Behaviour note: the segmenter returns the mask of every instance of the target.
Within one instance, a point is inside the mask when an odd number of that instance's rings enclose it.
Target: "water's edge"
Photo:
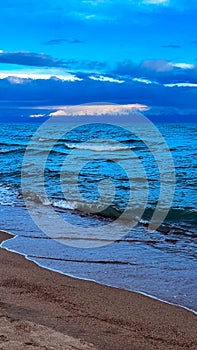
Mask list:
[[[18,237],[17,235],[13,235],[13,233],[5,231],[1,231],[11,236],[9,239],[1,241],[0,248],[12,253],[14,253],[22,256],[27,260],[32,262],[38,266],[44,269],[58,273],[62,275],[70,277],[75,279],[93,282],[99,285],[103,285],[109,287],[116,288],[114,289],[124,290],[142,295],[169,305],[176,306],[193,313],[193,314],[197,315],[197,311],[191,309],[185,306],[178,304],[173,303],[166,300],[161,299],[156,296],[143,292],[136,290],[132,290],[124,288],[117,287],[113,285],[101,283],[93,279],[83,278],[80,277],[75,275],[64,273],[60,270],[53,269],[45,266],[32,259],[30,259],[28,255],[20,252],[16,250],[7,248],[8,247],[4,247],[4,243],[8,241],[16,239]]]

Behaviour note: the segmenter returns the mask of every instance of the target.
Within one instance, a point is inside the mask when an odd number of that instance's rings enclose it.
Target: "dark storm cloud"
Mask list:
[[[60,38],[56,39],[52,39],[42,43],[45,45],[58,45],[64,43],[68,42],[67,41],[67,39],[63,39]]]
[[[166,48],[179,49],[182,47],[179,45],[173,44],[169,44],[167,45],[162,45],[159,47]]]
[[[81,40],[77,39],[66,39],[59,38],[55,39],[52,39],[42,43],[45,45],[59,45],[64,43],[75,44],[80,44],[85,43]]]
[[[71,39],[69,42],[69,43],[74,44],[80,44],[84,43],[84,41],[77,39]]]
[[[164,60],[144,60],[138,65],[129,60],[127,60],[117,64],[116,68],[110,73],[117,77],[121,77],[126,79],[139,78],[147,79],[162,84],[188,83],[197,83],[197,65],[189,65],[182,63],[174,63]]]
[[[41,106],[45,107],[49,105],[64,105],[100,102],[109,102],[125,104],[126,103],[140,103],[149,106],[178,108],[179,109],[197,109],[197,89],[189,87],[167,87],[160,85],[153,84],[147,85],[132,81],[123,83],[122,84],[103,81],[97,81],[87,78],[81,81],[76,81],[72,82],[55,79],[45,80],[33,80],[29,79],[24,83],[22,79],[20,84],[16,83],[8,79],[0,79],[0,101],[7,101],[7,104],[14,103],[17,107],[30,106]]]
[[[0,63],[13,64],[23,65],[25,66],[46,67],[61,67],[65,65],[64,61],[51,57],[51,56],[40,53],[35,53],[19,51],[17,52],[4,52],[0,53]]]
[[[86,60],[82,61],[73,59],[64,60],[66,59],[58,59],[48,55],[46,55],[42,53],[35,53],[20,51],[16,51],[18,52],[0,52],[0,63],[13,64],[18,65],[38,67],[55,67],[68,69],[73,68],[83,67],[85,69],[100,69],[105,67],[107,63],[96,61],[90,61]]]

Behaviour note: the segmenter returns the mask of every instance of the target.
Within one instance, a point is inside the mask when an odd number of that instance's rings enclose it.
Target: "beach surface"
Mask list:
[[[40,267],[18,254],[1,249],[0,251],[0,349],[10,350],[23,349],[41,349],[45,350],[60,349],[69,349],[134,350],[152,350],[157,349],[166,350],[197,349],[197,315],[182,308],[164,303],[137,293],[100,285],[96,283],[72,278]],[[6,233],[0,232],[0,243],[12,237]]]

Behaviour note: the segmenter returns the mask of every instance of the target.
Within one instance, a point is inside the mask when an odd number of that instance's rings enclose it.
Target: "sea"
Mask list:
[[[0,229],[12,233],[15,237],[2,243],[2,248],[22,254],[42,267],[81,279],[94,281],[98,283],[141,293],[197,312],[197,123],[157,123],[150,128],[142,123],[134,126],[106,123],[102,122],[96,123],[87,122],[74,125],[54,122],[45,124],[38,123],[0,123]]]

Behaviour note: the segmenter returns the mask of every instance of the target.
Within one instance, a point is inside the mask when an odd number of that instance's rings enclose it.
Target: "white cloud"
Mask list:
[[[138,82],[143,83],[147,85],[152,84],[158,84],[155,82],[147,79],[141,78],[133,78],[132,80],[136,82]]]
[[[161,59],[158,59],[154,60],[146,60],[142,62],[141,67],[144,69],[151,70],[159,73],[172,71],[173,70],[173,66],[171,62]]]
[[[182,63],[169,63],[173,66],[171,67],[175,67],[183,69],[194,69],[195,67],[195,65],[194,64]]]
[[[109,1],[103,0],[82,0],[82,3],[94,6],[97,6],[101,4],[107,3]]]
[[[19,77],[15,76],[8,76],[10,77],[6,77],[10,83],[15,84],[23,84],[24,80]],[[1,77],[1,73],[0,75],[0,79],[4,79],[2,78]]]
[[[114,114],[117,115],[130,115],[128,114],[135,110],[138,111],[145,111],[149,109],[147,106],[140,104],[128,104],[124,105],[108,104],[97,104],[99,105],[93,104],[95,105],[87,105],[67,106],[63,106],[59,109],[54,112],[53,112],[48,115],[52,117],[57,116],[83,116],[94,115],[98,116]]]
[[[115,79],[110,77],[104,76],[97,76],[99,77],[95,76],[90,76],[89,78],[93,80],[100,81],[108,82],[117,83],[121,83],[119,84],[126,82],[123,80]]]
[[[155,60],[146,60],[142,62],[141,66],[143,69],[150,70],[160,73],[163,73],[173,71],[174,68],[179,68],[185,70],[191,70],[196,68],[197,66],[197,65],[183,62],[172,62],[161,59],[157,59]]]
[[[57,116],[66,116],[71,115],[73,114],[69,114],[64,110],[58,110],[55,112],[53,112],[49,114],[50,117]]]
[[[22,71],[24,70],[18,71],[1,71],[0,74],[0,79],[2,79],[9,78],[10,82],[21,84],[22,84],[25,79],[40,80],[38,79],[47,80],[54,78],[64,81],[74,81],[78,80],[79,81],[83,79],[78,78],[73,75],[66,73],[65,74],[62,70],[54,69],[53,70],[45,69],[36,70],[31,69],[33,70],[28,70]]]
[[[45,114],[33,114],[28,117],[32,118],[40,118],[45,116]]]
[[[169,0],[144,0],[143,3],[145,4],[158,5],[162,5],[160,4],[164,5],[167,5],[169,2]]]
[[[197,88],[197,84],[195,83],[173,83],[169,84],[165,84],[164,86],[169,87],[186,87]]]
[[[91,14],[89,15],[85,15],[85,19],[89,20],[97,18],[96,17],[96,15],[95,14]]]

